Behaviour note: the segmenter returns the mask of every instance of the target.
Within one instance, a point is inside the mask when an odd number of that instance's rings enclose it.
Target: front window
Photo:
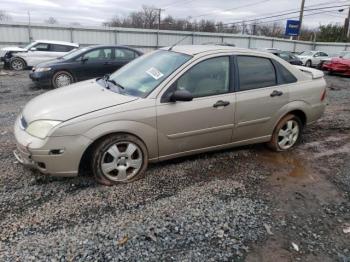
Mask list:
[[[110,79],[114,81],[119,86],[125,88],[120,91],[129,95],[141,97],[146,97],[151,92],[164,80],[172,73],[182,65],[191,59],[191,56],[185,54],[164,50],[158,50],[149,55],[139,57],[123,67],[111,75]]]
[[[74,50],[63,56],[61,58],[65,60],[69,60],[70,59],[78,56],[82,54],[88,50],[88,48],[82,48],[80,49]]]

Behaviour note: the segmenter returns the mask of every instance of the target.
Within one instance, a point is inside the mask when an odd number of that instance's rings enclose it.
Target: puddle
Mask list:
[[[281,169],[281,171],[287,171],[287,176],[294,177],[299,177],[306,176],[307,172],[306,171],[306,163],[302,160],[296,157],[291,153],[290,152],[280,153],[267,151],[263,151],[261,155],[258,155],[258,159],[265,163],[269,164],[273,166]]]

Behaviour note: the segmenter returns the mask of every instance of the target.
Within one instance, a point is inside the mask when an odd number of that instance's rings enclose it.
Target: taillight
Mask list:
[[[325,88],[323,92],[322,92],[320,100],[323,101],[324,101],[324,100],[326,97],[326,90]]]

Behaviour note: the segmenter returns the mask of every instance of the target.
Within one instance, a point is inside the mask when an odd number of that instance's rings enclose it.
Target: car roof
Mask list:
[[[79,47],[79,44],[75,43],[68,42],[64,41],[48,40],[35,40],[35,42],[39,42],[43,43],[54,44],[66,45],[70,46]]]
[[[140,50],[130,47],[122,45],[91,45],[82,47],[83,48],[89,49],[100,48],[124,48],[132,50],[141,54],[143,53]]]
[[[266,55],[266,52],[262,52],[260,51],[243,48],[239,48],[230,46],[216,45],[179,45],[172,47],[172,49],[170,46],[161,48],[163,50],[168,50],[171,48],[171,52],[172,51],[189,55],[194,55],[202,53],[206,53],[229,52],[237,52],[244,53],[248,52],[251,54],[261,54],[265,53]]]

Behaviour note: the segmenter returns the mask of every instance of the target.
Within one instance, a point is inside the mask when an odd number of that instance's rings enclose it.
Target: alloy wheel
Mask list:
[[[122,141],[124,142],[119,142],[110,146],[102,156],[100,166],[103,173],[107,178],[113,181],[118,182],[123,182],[131,179],[137,175],[142,166],[143,160],[143,155],[141,150],[139,146],[131,142],[127,141]]]
[[[21,60],[17,59],[14,59],[11,63],[12,70],[13,69],[17,71],[23,70],[24,68],[24,64]]]
[[[298,139],[300,133],[300,129],[298,124],[295,120],[291,119],[286,122],[279,131],[278,134],[278,144],[281,149],[285,150],[290,148],[295,144]]]

